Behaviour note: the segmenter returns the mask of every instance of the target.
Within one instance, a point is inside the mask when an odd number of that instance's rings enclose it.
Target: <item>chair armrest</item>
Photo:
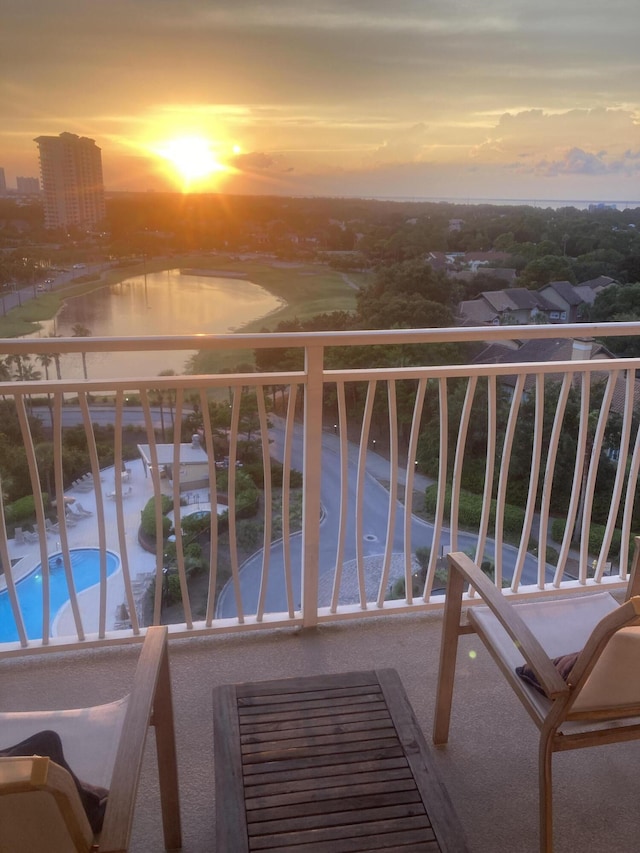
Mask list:
[[[459,572],[478,593],[512,639],[527,662],[533,668],[544,691],[549,698],[554,699],[567,694],[569,689],[539,642],[512,605],[469,557],[462,552],[453,552],[448,555],[450,570]]]
[[[32,792],[46,792],[52,796],[58,808],[60,817],[74,845],[73,850],[87,850],[94,849],[92,845],[94,836],[85,812],[75,783],[69,772],[55,763],[49,757],[35,756],[0,757],[0,797],[4,794],[28,794]],[[33,814],[29,818],[36,823],[41,816],[38,811],[37,803],[34,802]],[[19,839],[14,836],[14,842],[18,843]],[[23,816],[25,811],[19,810]]]
[[[133,686],[129,698],[113,772],[102,831],[100,835],[100,851],[127,851],[133,819],[136,795],[148,729],[151,723],[154,702],[161,674],[169,671],[163,664],[167,651],[167,629],[164,625],[148,628],[135,672]]]

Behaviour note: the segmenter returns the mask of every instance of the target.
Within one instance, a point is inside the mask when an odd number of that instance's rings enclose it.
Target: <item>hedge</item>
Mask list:
[[[598,553],[601,549],[606,529],[605,525],[595,523],[591,523],[589,527],[588,548],[588,552],[592,554]],[[564,536],[566,525],[566,519],[555,519],[552,524],[551,533],[553,540],[557,542],[562,542]],[[621,537],[622,533],[619,528],[614,528],[610,549],[610,556],[619,556],[621,547]],[[628,548],[631,550],[633,546],[633,534]]]
[[[458,521],[460,525],[473,529],[479,527],[483,509],[483,500],[481,495],[477,495],[465,490],[459,490],[459,502]],[[504,533],[509,534],[520,534],[524,524],[524,509],[506,503],[504,510]],[[425,489],[425,511],[434,516],[436,509],[437,495],[438,489],[437,484],[433,484]],[[445,514],[450,517],[451,507],[451,486],[447,486],[445,494]],[[494,498],[491,502],[490,517],[490,524],[495,524],[497,502]]]
[[[141,528],[144,535],[155,540],[156,536],[155,495],[147,503],[141,512]],[[170,497],[162,494],[161,501],[163,518],[162,522],[163,526],[163,539],[166,539],[171,528],[171,521],[166,514],[173,508],[173,502]]]
[[[35,519],[35,503],[33,495],[27,495],[7,505],[5,509],[5,517],[7,524],[18,524],[16,523],[31,521]],[[45,511],[50,507],[49,495],[46,492],[42,494],[43,503]]]

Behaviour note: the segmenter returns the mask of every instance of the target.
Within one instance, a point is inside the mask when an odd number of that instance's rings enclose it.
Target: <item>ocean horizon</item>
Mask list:
[[[370,200],[424,203],[445,203],[461,205],[528,206],[543,208],[559,209],[565,207],[574,207],[581,210],[587,210],[592,206],[601,209],[612,208],[620,211],[640,207],[640,201],[634,200],[612,199],[551,199],[511,198],[465,197],[434,197],[412,196],[369,196]]]

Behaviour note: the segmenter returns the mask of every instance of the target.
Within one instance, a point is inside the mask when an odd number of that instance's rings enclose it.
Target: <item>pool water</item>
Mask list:
[[[40,563],[32,572],[17,583],[16,588],[19,604],[28,639],[38,639],[42,637],[43,608],[42,603],[42,567]],[[100,551],[96,548],[70,549],[71,568],[76,594],[97,584],[100,579]],[[55,554],[49,557],[49,571],[50,613],[52,623],[60,609],[66,604],[70,597],[65,573],[62,554]],[[8,593],[6,589],[0,592],[0,642],[13,642],[19,639]],[[106,551],[106,566],[107,578],[120,568],[120,560],[116,552]]]

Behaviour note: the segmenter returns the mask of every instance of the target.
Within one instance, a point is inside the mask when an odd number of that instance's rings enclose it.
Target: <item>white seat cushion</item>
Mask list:
[[[551,659],[577,651],[581,651],[594,628],[602,618],[620,606],[608,592],[590,595],[577,595],[573,598],[519,603],[512,605]],[[501,656],[514,669],[525,662],[515,644],[489,608],[481,606],[469,609],[469,620],[480,627],[499,651]]]
[[[583,688],[572,706],[572,711],[581,712],[624,707],[640,706],[640,627],[629,627],[618,630],[608,643],[589,676]]]
[[[128,696],[115,702],[95,707],[60,711],[12,712],[0,713],[0,748],[7,748],[42,730],[55,730],[61,738],[65,759],[78,778],[94,785],[109,788],[121,732],[128,701]]]

